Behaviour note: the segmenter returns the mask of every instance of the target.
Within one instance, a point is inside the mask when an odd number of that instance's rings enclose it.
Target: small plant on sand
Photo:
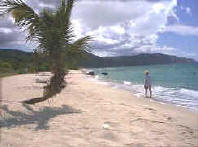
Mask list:
[[[53,75],[50,80],[49,84],[44,87],[44,94],[43,98],[39,99],[35,99],[34,101],[30,101],[29,103],[36,103],[47,99],[61,92],[61,90],[65,87],[66,83],[65,84],[64,78],[66,74],[65,67],[65,58],[70,57],[76,58],[76,56],[81,56],[86,52],[89,47],[87,42],[91,39],[89,36],[73,41],[74,39],[73,31],[72,26],[70,19],[73,6],[75,0],[62,0],[60,5],[56,11],[52,11],[45,9],[40,13],[37,13],[29,6],[22,0],[3,0],[0,4],[0,10],[2,16],[10,12],[15,21],[15,23],[19,28],[28,32],[27,41],[31,41],[39,45],[33,52],[38,52],[44,54],[48,57],[49,61],[50,68]]]

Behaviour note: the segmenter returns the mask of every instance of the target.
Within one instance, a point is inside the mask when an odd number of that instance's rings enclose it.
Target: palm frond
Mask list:
[[[86,52],[90,52],[90,48],[89,43],[92,39],[90,36],[86,36],[86,37],[81,38],[76,41],[72,44],[70,44],[69,49],[67,52],[67,55],[75,57],[78,56],[78,57],[82,57],[84,56]]]
[[[15,20],[15,22],[18,26],[22,26],[22,27],[29,24],[33,23],[35,20],[36,19],[38,18],[38,14],[34,12],[35,11],[21,0],[4,0],[0,6],[1,9],[3,9],[2,12],[2,14],[10,13],[10,11],[12,15]]]
[[[75,37],[71,34],[73,34],[73,29],[71,25],[70,19],[72,10],[74,4],[74,0],[67,0],[67,4],[65,1],[66,0],[62,0],[62,2],[58,10],[57,12],[56,10],[56,24],[59,29],[60,33],[61,36],[64,37],[66,43],[67,43],[71,42],[73,37]]]
[[[0,3],[1,15],[4,15],[8,13],[11,13],[15,21],[15,24],[21,28],[26,29],[29,31],[29,35],[28,35],[27,39],[29,39],[33,38],[36,34],[37,27],[39,20],[39,16],[34,10],[21,0],[4,0]]]

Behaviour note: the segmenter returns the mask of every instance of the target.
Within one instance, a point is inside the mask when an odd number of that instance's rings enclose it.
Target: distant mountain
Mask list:
[[[31,62],[33,59],[33,53],[29,52],[26,52],[14,49],[0,49],[0,60],[16,63],[17,62]]]
[[[80,67],[86,67],[84,68],[92,67],[96,67],[94,68],[101,67],[107,67],[126,66],[145,65],[158,64],[162,64],[181,63],[197,63],[195,60],[183,57],[179,57],[162,54],[158,53],[152,54],[141,54],[134,56],[129,56],[109,57],[99,57],[94,55],[90,53],[86,53],[88,57],[87,60],[83,59],[80,61]],[[31,66],[33,62],[33,53],[21,51],[20,50],[0,49],[0,61],[8,62],[13,65],[16,69],[20,64],[20,68],[21,67]],[[47,60],[43,59],[42,59],[40,64],[43,64]]]
[[[12,71],[19,73],[31,72],[34,71],[34,57],[32,52],[25,52],[20,50],[8,49],[0,49],[0,74],[3,71],[7,72]],[[38,70],[41,71],[45,71],[49,69],[47,64],[46,63],[46,59],[42,59],[44,58],[40,59],[39,59],[38,63],[39,65]]]
[[[183,57],[179,57],[163,54],[159,53],[149,54],[141,54],[134,56],[127,56],[109,57],[99,57],[92,54],[88,53],[88,60],[82,60],[80,64],[81,66],[86,67],[110,67],[125,66],[129,66],[144,65],[159,64],[163,64],[182,63],[197,63],[195,60]]]
[[[33,59],[33,54],[28,52],[24,52],[19,50],[3,49],[0,49],[0,62],[2,63],[6,63],[10,65],[14,70],[25,68],[32,65]]]

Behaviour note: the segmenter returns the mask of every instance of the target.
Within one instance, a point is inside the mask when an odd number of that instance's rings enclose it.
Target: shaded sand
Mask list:
[[[1,135],[0,146],[3,147],[86,147],[122,147],[167,146],[188,147],[198,146],[198,114],[185,110],[184,108],[160,104],[145,98],[136,98],[130,92],[113,88],[101,83],[97,83],[94,79],[88,76],[84,75],[79,71],[71,71],[67,77],[68,85],[61,93],[52,99],[35,105],[24,105],[19,102],[29,99],[42,96],[42,87],[44,84],[35,82],[36,77],[32,74],[12,76],[2,79],[1,106],[1,116],[0,120],[1,130]]]

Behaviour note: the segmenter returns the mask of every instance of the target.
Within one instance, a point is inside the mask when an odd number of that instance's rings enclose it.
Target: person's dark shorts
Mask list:
[[[151,85],[144,85],[145,90],[146,89],[151,88]]]

